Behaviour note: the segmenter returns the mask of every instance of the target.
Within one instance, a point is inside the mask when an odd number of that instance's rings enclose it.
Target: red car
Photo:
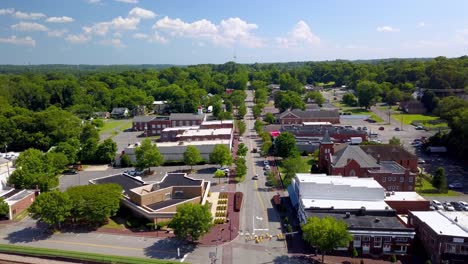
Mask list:
[[[382,130],[380,131],[384,130],[384,127],[379,127],[379,130]]]

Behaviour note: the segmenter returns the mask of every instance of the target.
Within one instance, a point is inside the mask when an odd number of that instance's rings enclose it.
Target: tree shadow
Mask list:
[[[185,254],[193,252],[196,246],[196,244],[174,238],[167,238],[159,240],[152,245],[144,249],[144,254],[148,257],[158,259],[173,259],[182,258]],[[180,255],[178,255],[178,248],[180,252]]]
[[[10,233],[4,238],[13,244],[18,243],[27,243],[47,239],[51,237],[52,233],[49,229],[45,228],[33,227],[29,227]]]
[[[202,174],[214,174],[216,172],[217,168],[215,167],[207,167],[209,168],[204,168],[196,170],[195,173]]]

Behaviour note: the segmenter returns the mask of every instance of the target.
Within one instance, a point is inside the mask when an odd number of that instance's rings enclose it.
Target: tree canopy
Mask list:
[[[276,152],[278,156],[285,158],[294,156],[298,154],[298,153],[295,136],[292,134],[288,132],[283,132],[276,138],[275,143]]]
[[[212,225],[212,216],[210,211],[207,205],[194,204],[190,203],[184,203],[184,204],[177,206],[177,211],[170,223],[169,227],[174,229],[174,233],[178,238],[188,240],[194,241],[198,240],[201,236],[207,233],[210,229]]]
[[[210,163],[217,164],[221,166],[226,165],[230,165],[232,162],[232,157],[229,148],[225,145],[221,144],[217,144],[209,155],[210,161]]]
[[[156,166],[155,167],[159,166],[164,162],[164,158],[159,151],[159,150],[156,145],[152,144],[151,140],[149,139],[145,139],[141,142],[141,146],[136,147],[135,151],[136,161],[136,167],[140,169],[149,168],[152,166]]]
[[[333,217],[317,218],[319,217],[312,217],[308,218],[306,224],[302,224],[303,237],[306,242],[313,246],[317,246],[320,250],[322,254],[322,263],[324,263],[324,257],[326,253],[331,251],[339,247],[347,247],[352,240],[352,236],[348,232],[346,223]]]
[[[65,221],[70,214],[72,207],[72,203],[68,194],[55,190],[54,191],[46,192],[39,195],[28,209],[29,213],[30,213],[32,218],[39,220],[51,226],[61,228],[61,224]]]
[[[198,150],[195,146],[189,145],[183,154],[184,163],[187,165],[191,166],[191,169],[193,169],[193,165],[195,165],[202,161],[202,158]]]

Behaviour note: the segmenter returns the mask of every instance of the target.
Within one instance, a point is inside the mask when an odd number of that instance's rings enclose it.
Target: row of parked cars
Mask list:
[[[431,209],[434,210],[456,211],[468,211],[468,203],[467,203],[463,201],[455,202],[456,201],[450,202],[445,201],[447,202],[442,203],[436,200],[433,200],[431,204]]]

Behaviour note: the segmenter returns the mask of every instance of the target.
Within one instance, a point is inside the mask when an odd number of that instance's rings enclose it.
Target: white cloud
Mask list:
[[[420,22],[417,24],[417,28],[421,28],[426,26],[426,23],[424,22]]]
[[[70,17],[64,16],[60,17],[50,17],[46,19],[46,22],[53,23],[69,23],[74,21],[74,19]]]
[[[18,11],[14,13],[14,17],[18,18],[19,19],[31,20],[35,20],[43,18],[47,17],[46,16],[46,15],[42,13],[26,13],[19,11]]]
[[[215,25],[211,21],[204,19],[189,23],[185,22],[180,19],[172,19],[166,16],[155,23],[153,28],[161,30],[168,33],[172,36],[188,37],[198,39],[207,39],[211,41],[215,44],[227,45],[231,45],[237,42],[245,46],[252,47],[258,47],[263,46],[263,42],[257,37],[253,35],[251,31],[257,28],[257,25],[248,23],[239,18],[230,18],[221,21],[219,25]]]
[[[128,17],[145,19],[149,19],[153,18],[157,16],[157,14],[150,10],[143,9],[143,8],[136,7],[129,11]]]
[[[138,0],[117,0],[115,1],[125,3],[132,4],[137,4],[138,2]]]
[[[120,39],[114,38],[115,39],[104,40],[100,41],[99,44],[108,46],[112,46],[120,48],[123,48],[127,46],[123,44]]]
[[[301,20],[293,27],[293,29],[289,32],[287,37],[279,37],[275,39],[278,46],[282,48],[288,48],[306,44],[309,45],[319,45],[321,41],[319,37],[314,34],[311,30],[308,24],[305,21]]]
[[[47,32],[48,36],[53,37],[61,37],[66,33],[69,31],[65,29],[61,30],[52,30]]]
[[[48,28],[41,24],[37,23],[24,22],[20,22],[20,23],[12,25],[11,28],[15,30],[22,31],[48,31]]]
[[[14,13],[16,11],[12,8],[8,8],[6,9],[0,9],[0,15],[9,15]]]
[[[17,45],[32,46],[34,47],[36,44],[35,40],[28,36],[27,36],[23,38],[18,38],[15,36],[10,36],[12,37],[4,38],[0,38],[0,43],[5,43]]]
[[[163,44],[168,42],[168,41],[165,37],[161,36],[158,32],[156,32],[152,35],[150,35],[142,33],[136,33],[131,36],[135,39],[137,39],[146,40],[151,43],[161,43]]]
[[[76,35],[74,34],[70,34],[64,39],[67,41],[73,44],[82,44],[88,42],[90,39],[90,37],[83,34]]]
[[[116,18],[109,22],[103,22],[97,23],[90,27],[83,27],[83,31],[87,34],[93,34],[102,36],[106,35],[109,31],[110,30],[120,31],[131,30],[136,30],[140,20],[139,18],[123,18],[120,16]]]
[[[375,29],[379,32],[399,32],[400,30],[401,29],[390,27],[392,26],[380,26],[382,27],[378,27]]]

